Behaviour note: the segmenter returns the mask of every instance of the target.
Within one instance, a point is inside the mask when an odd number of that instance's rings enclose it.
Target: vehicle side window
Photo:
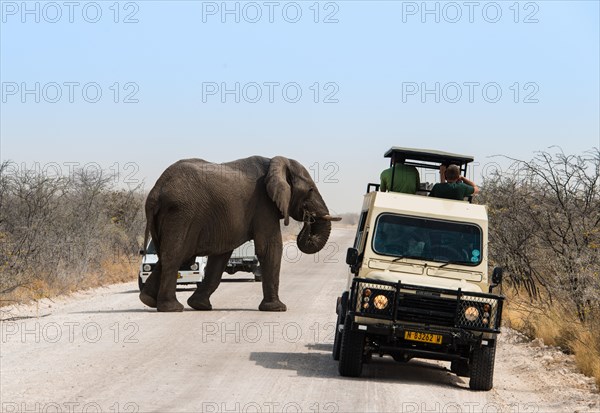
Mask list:
[[[363,211],[361,214],[357,230],[357,234],[355,240],[354,248],[355,248],[361,253],[364,248],[364,244],[363,240],[364,236],[364,231],[366,224],[366,220],[368,213],[368,211]]]

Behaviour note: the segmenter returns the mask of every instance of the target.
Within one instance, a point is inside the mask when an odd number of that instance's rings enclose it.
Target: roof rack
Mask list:
[[[441,151],[435,150],[400,147],[395,146],[385,152],[384,157],[388,158],[392,158],[393,155],[397,155],[403,157],[407,165],[409,165],[431,169],[438,169],[440,165],[444,165],[457,164],[466,174],[466,165],[474,161],[473,156],[468,155],[464,155]]]
[[[463,176],[467,175],[467,165],[474,161],[474,157],[469,155],[464,155],[436,150],[412,148],[394,146],[384,153],[384,158],[390,158],[390,164],[394,169],[393,157],[398,156],[404,159],[404,165],[414,166],[418,168],[435,169],[439,169],[440,165],[458,165]],[[395,174],[393,171],[391,186],[392,188]],[[367,186],[367,192],[370,192],[370,186]],[[377,186],[377,190],[380,188]]]

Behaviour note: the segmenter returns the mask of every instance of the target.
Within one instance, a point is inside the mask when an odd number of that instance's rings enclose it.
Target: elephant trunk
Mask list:
[[[297,245],[301,252],[308,254],[314,254],[321,250],[327,242],[331,231],[331,220],[321,220],[311,223],[306,221],[297,238]]]

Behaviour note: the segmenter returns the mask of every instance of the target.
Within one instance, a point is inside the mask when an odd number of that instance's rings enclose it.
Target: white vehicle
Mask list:
[[[468,202],[391,192],[378,192],[379,184],[369,184],[364,199],[354,244],[348,251],[346,261],[350,268],[347,285],[337,302],[337,324],[332,357],[339,362],[339,373],[344,376],[360,377],[363,362],[368,362],[373,355],[389,355],[399,362],[408,362],[412,357],[451,361],[451,371],[460,376],[470,377],[469,387],[474,390],[488,390],[492,389],[497,336],[500,332],[503,298],[492,291],[502,280],[502,269],[498,267],[488,274],[488,221],[486,207]],[[408,165],[438,170],[441,164],[457,164],[465,176],[467,164],[473,161],[472,157],[441,152],[393,147],[385,156],[401,155]]]
[[[206,263],[206,257],[196,257],[194,262],[190,264],[184,265],[179,269],[177,279],[177,284],[196,284],[202,282],[204,275],[204,270]],[[150,240],[146,251],[142,250],[139,252],[142,256],[138,279],[138,284],[141,291],[145,282],[150,275],[154,267],[158,261],[158,257],[152,240]]]
[[[229,274],[233,274],[240,271],[245,272],[252,273],[256,282],[262,281],[261,270],[255,251],[254,241],[249,241],[234,250],[230,259],[229,260],[225,270]]]
[[[253,273],[255,281],[261,281],[261,274],[257,256],[255,255],[254,242],[250,240],[234,250],[225,270],[229,274],[233,274],[240,271]],[[196,257],[194,263],[186,263],[179,269],[177,283],[180,284],[196,284],[201,283],[204,277],[204,270],[206,265],[207,257]],[[142,260],[140,267],[138,279],[138,284],[141,291],[144,284],[151,273],[158,260],[158,257],[152,240],[151,239],[146,250],[141,250]]]

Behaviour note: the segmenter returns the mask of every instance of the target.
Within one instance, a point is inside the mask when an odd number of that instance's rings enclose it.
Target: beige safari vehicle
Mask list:
[[[502,268],[495,268],[490,278],[487,258],[488,220],[485,206],[467,202],[427,197],[428,185],[422,184],[417,195],[378,191],[379,184],[369,184],[364,198],[353,248],[348,249],[346,261],[350,268],[348,283],[337,302],[337,326],[332,357],[339,362],[339,373],[343,376],[357,377],[361,375],[363,363],[369,361],[373,355],[389,355],[399,362],[406,362],[413,358],[420,358],[451,361],[450,370],[460,376],[470,377],[469,385],[472,390],[490,390],[493,386],[493,376],[497,337],[501,321],[503,297],[492,293],[502,279]],[[464,176],[473,157],[435,151],[393,147],[384,155],[391,158],[395,153],[405,158],[407,165],[438,170],[440,165],[458,164]]]

